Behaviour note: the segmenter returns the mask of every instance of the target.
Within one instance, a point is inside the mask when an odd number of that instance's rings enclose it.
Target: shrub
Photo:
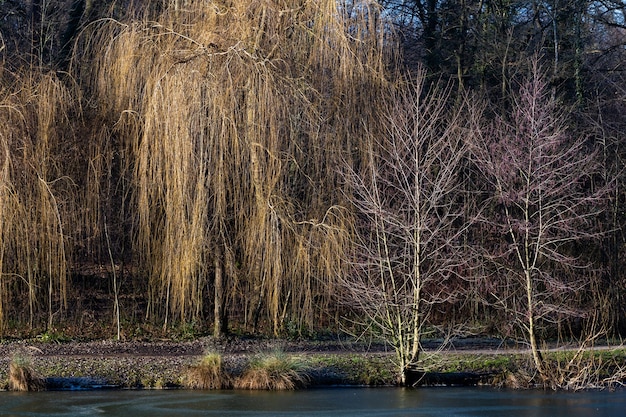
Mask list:
[[[9,365],[9,389],[15,391],[36,391],[43,390],[45,386],[44,380],[36,373],[28,359],[22,356],[14,356]]]
[[[271,352],[273,353],[259,355],[251,361],[241,377],[235,381],[235,388],[241,389],[258,390],[292,390],[306,386],[308,382],[308,376],[303,367],[299,362],[281,352]]]
[[[222,356],[218,353],[207,353],[202,359],[199,364],[189,368],[183,380],[184,386],[191,389],[211,390],[212,389],[224,389],[232,387],[232,379],[229,373],[225,371],[222,361]]]

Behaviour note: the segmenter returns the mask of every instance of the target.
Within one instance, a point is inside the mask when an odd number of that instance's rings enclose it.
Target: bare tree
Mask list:
[[[467,259],[463,255],[462,236],[465,226],[462,207],[458,204],[462,191],[460,182],[459,167],[467,151],[461,132],[461,112],[447,107],[448,90],[434,87],[428,91],[425,86],[425,75],[422,71],[405,89],[390,99],[384,133],[380,135],[370,134],[364,141],[367,157],[361,172],[348,171],[347,178],[353,190],[352,200],[357,209],[361,223],[357,225],[358,242],[354,259],[357,271],[343,281],[348,302],[362,312],[368,325],[379,331],[396,352],[400,384],[406,384],[407,371],[418,363],[424,326],[428,325],[433,308],[452,300],[455,295],[451,282],[457,279]]]
[[[575,243],[596,237],[593,224],[601,194],[590,187],[596,168],[596,154],[586,140],[569,132],[566,127],[567,115],[549,90],[536,63],[531,75],[514,98],[510,117],[499,116],[485,129],[474,149],[478,163],[493,189],[493,197],[489,204],[493,209],[487,222],[496,236],[500,236],[501,245],[492,245],[489,256],[498,261],[500,268],[492,288],[495,302],[515,315],[515,325],[522,330],[530,346],[535,367],[544,383],[552,384],[554,380],[541,353],[538,326],[568,317],[583,316],[584,312],[567,300],[585,289],[588,282],[586,274],[590,269],[577,254]]]

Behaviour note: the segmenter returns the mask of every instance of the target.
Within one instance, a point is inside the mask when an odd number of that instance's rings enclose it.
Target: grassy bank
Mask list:
[[[81,350],[80,345],[73,349],[60,345],[31,346],[22,344],[18,348],[22,359],[26,357],[35,374],[59,387],[84,383],[121,388],[159,389],[168,388],[202,388],[188,379],[190,375],[198,375],[198,370],[206,368],[212,362],[220,368],[204,372],[222,373],[229,382],[224,385],[214,384],[215,389],[234,386],[252,371],[266,379],[282,370],[296,379],[292,388],[302,388],[306,386],[337,385],[387,386],[396,384],[397,377],[393,354],[382,351],[314,350],[278,352],[274,350],[243,349],[235,353],[213,354],[209,362],[207,351],[201,352],[203,345],[186,345],[180,348],[175,344],[165,346],[145,344],[136,350],[123,344],[112,345],[111,349],[86,348]],[[514,350],[449,351],[427,352],[422,355],[421,368],[415,370],[415,384],[420,385],[487,385],[499,387],[527,388],[539,383],[535,374],[529,354]],[[623,369],[626,363],[626,348],[618,347],[586,352],[581,355],[574,351],[548,351],[544,355],[554,370],[568,376],[576,375],[590,388],[617,386],[626,382]],[[5,353],[0,359],[0,388],[9,389],[9,369],[15,354],[8,355]],[[61,352],[54,353],[58,346],[65,349]],[[274,389],[272,385],[266,385],[265,389]]]

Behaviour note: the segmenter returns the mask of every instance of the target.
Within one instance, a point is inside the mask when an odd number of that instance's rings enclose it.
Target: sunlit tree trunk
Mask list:
[[[214,259],[214,318],[213,333],[214,337],[219,338],[223,336],[224,324],[224,318],[223,305],[224,301],[223,274],[223,262],[224,256],[221,247],[217,246],[215,250]]]

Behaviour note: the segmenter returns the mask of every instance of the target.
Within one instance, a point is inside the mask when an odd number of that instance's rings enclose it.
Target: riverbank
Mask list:
[[[29,340],[0,343],[0,389],[8,389],[8,365],[14,357],[25,358],[38,375],[46,380],[49,389],[110,388],[155,389],[179,388],[184,386],[184,378],[190,368],[198,364],[207,352],[221,353],[224,368],[232,375],[240,375],[254,357],[264,353],[279,351],[296,361],[306,374],[310,386],[345,385],[383,386],[397,384],[393,352],[383,344],[368,344],[331,341],[296,341],[235,338],[218,340],[208,337],[186,342],[159,341],[151,342],[125,342],[103,341],[58,343]],[[533,382],[532,364],[526,351],[496,339],[462,340],[443,350],[437,349],[438,342],[426,343],[421,362],[422,367],[411,375],[416,385],[484,385],[520,388]],[[587,353],[587,364],[596,364],[594,381],[619,384],[626,382],[620,377],[614,381],[609,379],[626,364],[626,350],[621,346]],[[564,368],[574,355],[573,351],[560,350],[548,353],[556,367]]]
[[[186,342],[159,341],[151,342],[132,341],[128,342],[102,341],[85,342],[49,343],[37,341],[19,341],[0,344],[0,388],[7,388],[9,363],[16,356],[27,358],[37,374],[58,384],[64,380],[71,384],[79,383],[122,388],[176,388],[184,385],[183,379],[188,369],[198,364],[207,352],[218,352],[223,356],[224,368],[234,375],[241,374],[252,357],[266,352],[281,351],[298,361],[306,371],[311,385],[325,385],[336,384],[355,385],[359,384],[386,385],[393,382],[393,354],[382,345],[370,345],[330,342],[296,342],[283,340],[238,338],[218,339],[208,337]]]

